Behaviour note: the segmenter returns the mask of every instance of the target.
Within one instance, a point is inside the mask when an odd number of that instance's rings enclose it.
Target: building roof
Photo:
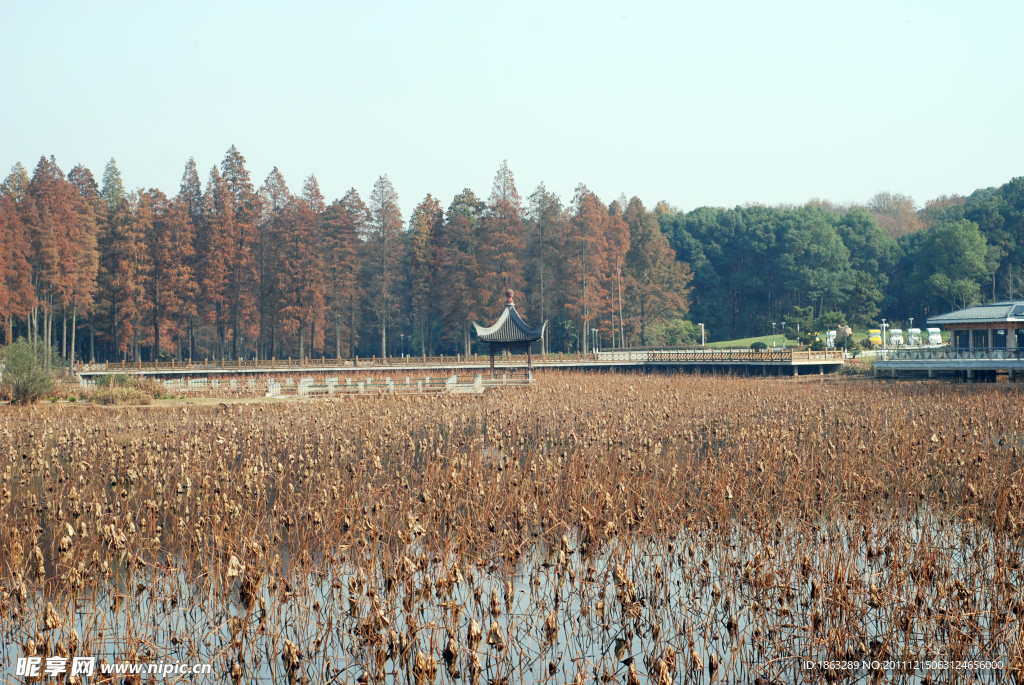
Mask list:
[[[1015,300],[974,306],[957,311],[927,318],[928,324],[941,325],[951,325],[969,323],[981,323],[1024,322],[1024,300]]]
[[[546,325],[546,321],[538,328],[531,328],[519,315],[515,308],[513,291],[509,288],[506,292],[507,297],[506,306],[498,320],[490,327],[483,327],[475,322],[473,323],[478,339],[483,342],[505,343],[512,342],[531,342],[540,339],[543,335]]]
[[[478,339],[483,342],[531,342],[540,339],[545,331],[546,322],[538,328],[531,328],[519,315],[513,303],[508,303],[498,320],[490,327],[483,327],[475,322],[473,323]]]

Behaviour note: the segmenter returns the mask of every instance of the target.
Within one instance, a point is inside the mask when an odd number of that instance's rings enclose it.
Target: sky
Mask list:
[[[660,200],[687,211],[706,205],[801,203],[815,197],[862,203],[879,191],[908,193],[920,204],[933,197],[1001,184],[1024,173],[1023,2],[818,3],[756,2],[465,2],[284,3],[280,2],[37,3],[5,1],[0,8],[0,177],[19,160],[31,171],[41,155],[54,155],[64,171],[81,162],[99,178],[108,159],[115,157],[127,188],[156,187],[175,194],[187,159],[194,156],[204,179],[232,144],[240,150],[257,185],[277,165],[295,193],[312,173],[329,201],[355,187],[366,200],[377,177],[385,173],[397,189],[405,215],[429,192],[446,204],[466,186],[486,198],[501,161],[507,160],[524,200],[541,181],[568,204],[581,182],[606,200],[637,195],[650,207]]]

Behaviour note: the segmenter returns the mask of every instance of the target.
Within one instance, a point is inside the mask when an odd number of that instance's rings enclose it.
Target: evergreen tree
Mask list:
[[[350,189],[344,197],[325,208],[322,217],[322,237],[325,246],[326,262],[324,268],[326,305],[335,329],[335,354],[339,359],[342,355],[342,333],[347,332],[349,358],[355,355],[356,318],[361,297],[359,291],[359,263],[360,233],[365,230],[366,218],[366,209],[354,188]]]
[[[27,319],[35,304],[35,298],[32,286],[32,272],[30,262],[30,244],[24,227],[20,219],[13,196],[6,195],[0,196],[0,315],[4,319],[5,344],[13,343],[13,318]]]
[[[224,224],[226,282],[224,299],[227,310],[224,315],[224,328],[231,327],[232,356],[237,359],[244,349],[243,336],[253,337],[257,335],[257,315],[260,286],[258,278],[259,231],[257,225],[260,214],[260,199],[252,184],[249,173],[245,167],[245,159],[233,145],[228,151],[222,163],[221,170],[224,185],[229,195],[233,214],[233,221]]]
[[[917,265],[911,277],[917,288],[938,311],[943,301],[950,308],[963,308],[975,303],[980,297],[981,289],[978,281],[986,276],[987,272],[985,261],[987,250],[986,242],[976,223],[963,219],[957,220],[945,219],[936,223],[923,235],[917,254]]]
[[[77,190],[84,201],[83,211],[87,214],[85,222],[91,232],[90,245],[85,246],[84,253],[88,260],[84,272],[92,275],[86,277],[86,281],[76,299],[77,310],[88,316],[89,338],[89,361],[95,362],[95,327],[94,320],[96,309],[96,299],[99,294],[99,268],[101,256],[100,242],[107,225],[107,205],[101,195],[99,186],[90,170],[82,165],[76,165],[68,175],[68,180]],[[73,333],[72,338],[72,350],[75,349]]]
[[[566,311],[580,322],[582,342],[588,345],[591,341],[591,329],[611,329],[611,315],[616,309],[616,289],[614,285],[617,265],[625,255],[629,243],[626,224],[620,217],[612,215],[609,210],[593,192],[581,184],[577,188],[574,198],[571,218],[563,242],[566,305]]]
[[[280,214],[293,200],[285,180],[278,168],[274,167],[260,188],[261,213],[258,225],[258,239],[255,264],[258,282],[259,338],[261,347],[268,345],[271,352],[261,351],[262,357],[275,356],[278,350],[278,313],[284,305],[281,299],[281,290],[277,275],[278,246],[275,241],[275,224]]]
[[[494,180],[478,238],[480,277],[480,298],[490,310],[504,302],[503,293],[508,288],[523,290],[523,264],[525,253],[525,236],[524,213],[513,175],[505,159],[499,168]]]
[[[109,327],[107,340],[111,350],[108,357],[137,360],[140,337],[139,327],[146,309],[144,284],[147,273],[145,239],[151,218],[148,203],[136,192],[125,197],[115,206],[115,210],[108,220],[100,241],[101,254],[99,276],[102,305]]]
[[[188,205],[179,198],[170,200],[158,190],[152,190],[147,193],[153,216],[147,241],[150,275],[146,283],[150,319],[153,330],[153,356],[158,359],[164,350],[170,351],[169,342],[162,334],[168,334],[178,341],[177,356],[181,356],[182,338],[189,319],[195,312],[195,299],[198,291],[191,266],[193,254],[193,231]]]
[[[198,226],[202,219],[203,196],[201,180],[193,157],[190,157],[187,161],[179,188],[178,201],[183,204],[193,226]]]
[[[68,236],[73,233],[76,216],[69,200],[72,194],[77,195],[66,182],[65,177],[52,156],[48,159],[41,157],[29,185],[28,200],[20,204],[23,216],[27,213],[39,213],[25,222],[29,225],[32,248],[33,283],[38,306],[31,319],[37,340],[40,336],[39,326],[42,325],[41,342],[47,349],[44,363],[49,364],[54,336],[53,324],[55,312],[62,305],[62,298],[68,289],[69,267],[68,263],[70,247]]]
[[[438,232],[443,231],[444,211],[440,203],[430,194],[415,208],[409,222],[409,274],[411,294],[411,305],[415,324],[420,334],[421,353],[425,356],[434,352],[431,343],[433,336],[432,315],[435,311],[434,304],[439,293],[435,278],[438,266],[434,247],[438,239]]]
[[[556,269],[558,247],[564,239],[566,217],[560,198],[546,189],[542,182],[529,197],[526,252],[527,256],[526,273],[528,300],[538,313],[539,322],[545,321],[551,312],[552,296],[551,291]],[[544,344],[547,350],[550,332],[546,332]]]
[[[108,207],[108,211],[112,214],[117,211],[118,207],[125,199],[125,191],[123,186],[121,174],[117,166],[114,158],[111,158],[105,167],[102,182],[101,196],[106,202]]]
[[[229,296],[228,288],[231,271],[234,228],[234,211],[232,197],[218,169],[215,165],[211,170],[203,200],[203,217],[196,236],[197,256],[197,280],[200,290],[200,302],[199,314],[207,323],[215,326],[218,346],[217,350],[220,360],[224,360],[227,329],[230,323]]]
[[[491,293],[484,292],[480,289],[479,248],[478,237],[487,205],[467,187],[454,198],[448,210],[443,230],[435,231],[433,251],[438,273],[443,275],[443,286],[435,305],[440,311],[439,319],[451,337],[460,336],[463,350],[467,357],[471,352],[470,322],[482,315],[483,307],[481,296],[492,297]]]
[[[623,215],[630,229],[630,246],[625,258],[624,272],[631,328],[639,334],[640,345],[646,345],[648,332],[652,325],[684,314],[688,309],[687,286],[692,278],[688,266],[677,261],[666,236],[662,232],[655,215],[647,212],[639,198],[633,197]]]
[[[280,319],[283,330],[298,334],[300,362],[307,357],[307,340],[311,351],[318,345],[322,346],[324,316],[324,284],[322,252],[322,242],[319,236],[317,215],[304,201],[296,199],[279,211],[276,224],[277,245],[279,249],[278,274],[283,305],[280,312]]]
[[[28,193],[30,178],[24,166],[19,161],[13,165],[10,173],[0,185],[0,196],[7,197],[16,203],[20,202]]]
[[[380,340],[380,350],[382,359],[388,357],[387,334],[400,312],[404,254],[404,239],[402,233],[402,217],[398,202],[398,194],[385,174],[377,180],[370,197],[368,233],[364,253],[363,270],[366,280],[365,294]]]
[[[319,215],[325,210],[326,204],[315,176],[311,174],[305,181],[303,187],[302,200],[306,203],[307,207],[317,215]]]
[[[191,242],[188,246],[182,246],[187,252],[188,256],[184,260],[183,266],[189,270],[194,279],[200,271],[196,239],[198,235],[203,229],[204,216],[203,211],[203,194],[202,185],[194,158],[190,157],[186,163],[176,200],[184,209],[189,219],[189,234]],[[189,292],[182,294],[182,302],[178,332],[178,355],[180,359],[186,356],[184,350],[186,332],[188,337],[187,356],[190,360],[195,356],[195,330],[198,323],[199,308],[197,299],[201,290],[199,283],[194,280],[190,283]]]
[[[233,144],[227,152],[221,164],[221,175],[232,198],[232,204],[235,220],[238,224],[247,225],[254,224],[259,213],[260,200],[251,180],[250,175],[245,166],[245,159]]]
[[[105,319],[105,332],[100,339],[107,344],[106,358],[110,360],[125,359],[126,349],[123,338],[123,303],[129,296],[124,286],[125,278],[118,275],[123,272],[122,263],[127,253],[123,238],[126,232],[125,224],[130,220],[130,213],[125,205],[125,195],[120,173],[112,157],[105,167],[99,195],[103,202],[101,229],[99,233],[100,259],[98,277],[99,307]]]
[[[147,296],[147,290],[152,279],[152,264],[147,246],[147,239],[153,232],[153,209],[152,198],[147,194],[140,191],[129,193],[126,204],[131,208],[130,232],[125,236],[128,258],[125,268],[126,288],[130,294],[125,311],[125,321],[130,324],[130,336],[132,355],[132,360],[136,362],[142,361],[141,349],[147,321],[152,311],[152,304]]]
[[[98,243],[100,228],[97,210],[102,211],[95,182],[90,171],[78,164],[69,172],[67,185],[62,186],[62,192],[66,194],[68,203],[74,213],[68,220],[63,238],[64,287],[61,292],[61,302],[64,313],[63,319],[66,323],[70,308],[70,346],[65,354],[69,364],[73,369],[75,358],[78,314],[92,311],[97,282],[99,259]]]

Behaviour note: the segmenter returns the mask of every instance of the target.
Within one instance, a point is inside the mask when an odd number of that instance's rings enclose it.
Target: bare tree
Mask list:
[[[912,197],[898,193],[879,192],[868,201],[868,208],[875,218],[877,224],[894,239],[898,239],[904,235],[918,231],[923,227],[918,215],[916,204]]]

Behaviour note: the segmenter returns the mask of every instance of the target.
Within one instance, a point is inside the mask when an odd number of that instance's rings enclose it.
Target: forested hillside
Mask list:
[[[523,198],[507,165],[501,164],[487,199],[467,188],[447,202],[428,195],[404,218],[392,183],[382,175],[365,201],[353,188],[333,202],[324,197],[313,175],[294,193],[276,167],[258,187],[234,146],[203,180],[190,158],[176,193],[126,188],[112,159],[99,180],[80,164],[65,174],[52,157],[40,159],[31,174],[18,163],[0,186],[0,311],[4,344],[19,336],[54,345],[66,359],[118,360],[340,357],[472,353],[471,321],[489,322],[501,312],[504,288],[514,288],[519,309],[529,322],[549,321],[548,350],[573,351],[594,343],[603,346],[684,344],[700,338],[696,322],[705,324],[711,340],[765,334],[775,321],[801,322],[805,329],[846,323],[864,328],[884,316],[897,321],[948,310],[979,300],[1020,296],[1024,202],[1024,177],[969,197],[941,197],[918,210],[909,199],[882,193],[864,207],[840,207],[818,200],[799,207],[699,208],[684,214],[660,202],[649,211],[637,197],[606,202],[581,184],[568,202],[540,186]]]

